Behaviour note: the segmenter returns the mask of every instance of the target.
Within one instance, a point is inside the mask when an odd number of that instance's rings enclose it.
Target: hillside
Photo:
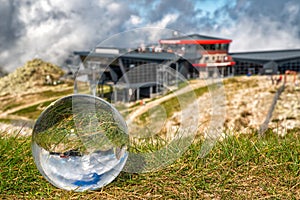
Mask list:
[[[60,78],[64,75],[64,71],[57,66],[39,59],[35,59],[28,62],[23,66],[17,69],[13,72],[4,77],[0,78],[0,130],[10,134],[20,131],[21,134],[30,134],[32,125],[44,108],[52,102],[59,98],[73,93],[73,81],[69,80],[60,81]]]
[[[10,94],[15,95],[26,92],[35,91],[39,87],[49,84],[51,84],[59,79],[64,73],[62,69],[57,66],[47,62],[45,62],[39,59],[35,59],[28,62],[23,66],[17,69],[13,72],[4,77],[0,78],[0,96]],[[48,79],[47,81],[47,76],[50,77],[51,81]]]

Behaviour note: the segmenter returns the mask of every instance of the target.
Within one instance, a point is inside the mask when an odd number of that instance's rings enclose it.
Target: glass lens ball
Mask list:
[[[35,163],[41,174],[51,183],[55,186],[62,189],[79,191],[92,190],[96,190],[110,183],[116,178],[123,168],[128,157],[127,146],[129,140],[127,128],[125,121],[118,111],[109,103],[97,97],[89,95],[72,95],[60,99],[51,104],[39,117],[36,122],[33,130],[32,139],[32,151]]]

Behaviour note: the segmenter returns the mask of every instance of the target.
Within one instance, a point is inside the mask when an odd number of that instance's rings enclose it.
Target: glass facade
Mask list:
[[[244,60],[238,59],[240,60],[235,59],[236,64],[235,65],[234,67],[235,71],[235,75],[244,75],[249,73],[247,72],[251,71],[252,74],[264,74],[263,63],[259,63],[254,61],[250,61]],[[275,62],[278,64],[278,72],[282,74],[284,74],[286,70],[290,70],[300,72],[300,58],[296,59],[294,59],[283,61],[279,61]]]
[[[298,59],[296,59],[285,62],[281,64],[279,64],[278,68],[280,72],[281,73],[285,73],[286,70],[290,70],[300,72],[300,58]]]
[[[234,74],[237,75],[245,75],[251,72],[251,74],[258,74],[262,73],[263,66],[264,65],[251,62],[243,61],[236,61],[236,63],[234,67]]]

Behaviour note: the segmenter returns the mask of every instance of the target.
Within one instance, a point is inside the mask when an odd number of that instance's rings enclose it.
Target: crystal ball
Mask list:
[[[81,191],[90,190],[96,190],[112,182],[119,174],[122,170],[126,162],[128,155],[127,147],[129,140],[127,126],[123,118],[117,110],[110,104],[104,100],[94,96],[88,95],[81,95],[71,95],[60,99],[54,102],[44,110],[37,120],[34,126],[32,136],[32,152],[35,163],[40,172],[50,183],[59,188],[67,190]]]

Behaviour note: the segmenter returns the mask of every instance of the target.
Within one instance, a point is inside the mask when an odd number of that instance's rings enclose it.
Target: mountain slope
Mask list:
[[[24,66],[17,69],[13,72],[4,77],[0,78],[0,95],[9,94],[18,94],[23,93],[37,86],[42,86],[52,82],[59,79],[65,72],[57,66],[50,63],[45,62],[39,59],[34,59],[34,60],[27,62]],[[47,78],[48,75],[48,80]]]

